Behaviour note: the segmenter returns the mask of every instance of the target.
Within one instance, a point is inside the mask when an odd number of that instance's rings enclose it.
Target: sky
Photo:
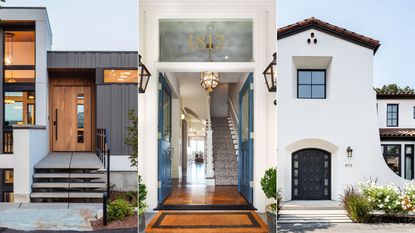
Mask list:
[[[415,88],[415,75],[411,68],[415,67],[415,0],[277,0],[278,10],[277,8],[278,26],[284,26],[313,16],[322,20],[381,41],[381,46],[374,58],[374,72],[375,86],[391,83],[396,83],[402,86],[408,85]],[[53,50],[138,50],[138,0],[120,0],[116,1],[104,0],[7,0],[4,6],[47,6],[53,34]]]
[[[327,22],[370,37],[379,40],[381,45],[374,58],[374,86],[380,86],[385,84],[394,83],[403,86],[409,85],[415,89],[415,73],[411,71],[415,66],[415,1],[411,0],[278,0],[277,18],[277,23],[279,27],[294,23],[313,16],[319,19]]]
[[[136,51],[138,47],[138,0],[117,0],[119,1],[109,0],[6,0],[6,3],[2,3],[2,6],[38,6],[47,7],[48,13],[53,35],[53,41],[52,50],[87,50],[94,51],[98,50],[113,51],[119,50],[128,51]]]

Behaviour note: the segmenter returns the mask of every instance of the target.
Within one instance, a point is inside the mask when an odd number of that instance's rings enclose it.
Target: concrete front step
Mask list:
[[[103,197],[103,193],[99,192],[32,192],[31,194],[31,198],[42,199],[67,199],[71,198],[88,199],[102,199]]]
[[[38,182],[32,184],[32,188],[62,188],[66,189],[75,188],[96,189],[104,189],[106,188],[106,184],[102,182],[97,183],[93,182],[76,183],[62,182]]]
[[[33,178],[38,179],[45,179],[56,178],[67,179],[71,178],[80,179],[101,179],[106,177],[106,174],[102,173],[35,173],[33,177]]]

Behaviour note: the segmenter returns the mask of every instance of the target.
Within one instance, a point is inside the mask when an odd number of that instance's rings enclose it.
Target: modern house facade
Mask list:
[[[377,102],[378,120],[380,131],[382,153],[387,164],[396,174],[408,180],[414,179],[414,167],[415,125],[415,95],[411,93],[406,93],[394,94],[377,94]]]
[[[269,64],[276,49],[275,20],[276,22],[275,1],[271,0],[215,1],[150,1],[140,1],[140,52],[147,67],[152,75],[145,94],[139,94],[139,170],[148,189],[147,201],[148,211],[183,208],[196,208],[194,204],[200,209],[255,208],[259,211],[264,211],[267,201],[261,189],[260,180],[266,170],[276,164],[276,122],[275,93],[268,92],[262,73]],[[222,197],[227,200],[226,205],[219,205],[210,201],[199,203],[193,195],[199,195],[204,200],[211,196]],[[181,195],[181,199],[190,200],[186,203],[180,202],[180,198],[172,199]],[[214,81],[213,85],[204,81]],[[180,189],[187,185],[187,190]]]
[[[278,153],[277,157],[278,173],[278,187],[282,190],[283,200],[338,200],[346,187],[370,179],[377,179],[379,183],[385,184],[392,183],[401,186],[408,181],[393,172],[387,165],[382,155],[381,144],[390,144],[390,139],[378,128],[386,128],[386,110],[397,111],[385,105],[393,102],[376,96],[373,86],[373,58],[380,45],[379,41],[370,38],[313,18],[312,18],[278,29],[278,50],[277,129]],[[413,127],[411,107],[402,102],[403,111],[402,127]],[[390,163],[390,167],[398,166],[404,173],[403,166]],[[395,124],[394,115],[388,121]],[[412,144],[405,140],[401,144]],[[411,147],[407,147],[409,152]]]
[[[137,81],[138,53],[134,51],[103,52],[97,51],[52,51],[52,33],[46,8],[25,8],[3,7],[0,13],[0,47],[1,55],[0,62],[1,92],[1,126],[0,143],[2,152],[0,156],[1,176],[1,194],[0,201],[15,202],[31,202],[35,196],[32,191],[36,189],[55,189],[54,194],[49,193],[45,196],[68,199],[69,180],[75,176],[69,167],[55,167],[70,158],[72,164],[78,163],[82,169],[90,169],[85,164],[81,166],[85,158],[97,159],[90,156],[96,153],[100,133],[105,132],[107,145],[111,148],[111,182],[119,189],[135,190],[137,186],[137,168],[130,166],[129,156],[130,150],[124,143],[124,139],[127,135],[127,128],[130,124],[127,116],[128,108],[137,111]],[[98,190],[101,185],[92,187],[79,185]],[[41,160],[46,167],[39,167]],[[55,181],[46,184],[47,179]],[[87,180],[89,177],[78,177]],[[100,170],[101,166],[95,168]]]

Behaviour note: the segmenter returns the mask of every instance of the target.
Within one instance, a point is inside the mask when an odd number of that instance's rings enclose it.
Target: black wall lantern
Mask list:
[[[346,149],[347,153],[347,157],[350,158],[352,157],[353,150],[350,146]]]
[[[263,73],[269,92],[276,92],[277,76],[277,67],[276,69],[277,63],[277,53],[274,53],[272,62],[269,64]]]
[[[149,80],[151,76],[150,72],[148,70],[144,64],[142,63],[141,58],[142,58],[140,54],[139,56],[139,74],[138,87],[139,93],[145,93]]]

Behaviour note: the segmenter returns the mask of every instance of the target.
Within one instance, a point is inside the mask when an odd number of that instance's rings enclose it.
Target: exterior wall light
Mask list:
[[[347,153],[347,157],[350,158],[352,157],[353,150],[350,146],[346,149]]]
[[[141,58],[142,58],[140,54],[139,56],[139,72],[138,89],[139,93],[145,93],[149,80],[151,76],[150,72],[148,70],[144,64],[142,63]]]
[[[267,87],[269,92],[276,92],[277,76],[277,53],[274,53],[272,62],[269,64],[263,73],[266,83]]]

